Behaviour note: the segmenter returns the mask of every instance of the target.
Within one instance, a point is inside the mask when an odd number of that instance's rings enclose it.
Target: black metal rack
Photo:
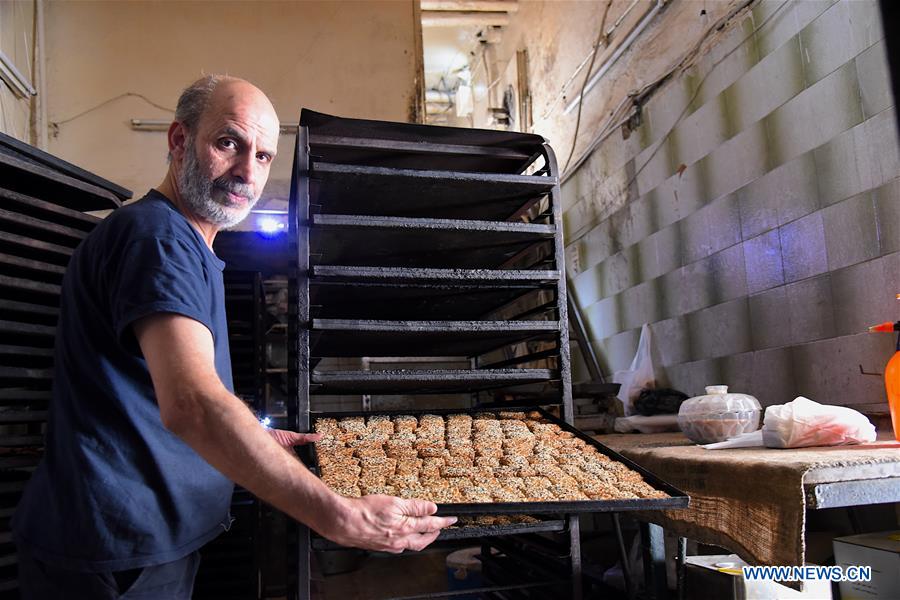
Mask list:
[[[228,318],[229,345],[235,394],[244,399],[253,410],[260,414],[265,411],[265,375],[266,363],[265,350],[266,316],[265,294],[260,272],[231,270],[226,268],[224,275],[226,310]]]
[[[530,392],[541,397],[541,404],[558,404],[566,423],[573,419],[568,342],[568,325],[558,171],[553,152],[540,136],[508,132],[445,128],[333,117],[303,110],[295,148],[289,216],[292,269],[289,285],[289,385],[288,426],[309,431],[312,396],[335,394],[400,394],[417,396],[418,408],[429,406],[429,395],[451,392],[471,393],[473,404],[495,400],[495,390]],[[574,597],[581,593],[578,518],[570,516],[531,525],[499,526],[474,533],[500,536],[529,531],[562,531],[569,541],[567,581]],[[471,367],[448,369],[422,368],[376,370],[328,369],[323,361],[366,357],[464,357]],[[310,532],[299,527],[295,558],[298,578],[291,597],[309,597]],[[447,532],[446,536],[467,537],[467,533]]]
[[[200,600],[207,598],[218,600],[259,598],[262,585],[260,558],[264,541],[261,521],[263,506],[252,494],[240,487],[235,487],[230,509],[234,521],[231,528],[204,547],[203,560],[197,575],[194,597]],[[224,275],[226,308],[228,317],[229,346],[235,394],[245,401],[259,415],[265,413],[266,395],[266,362],[265,341],[267,313],[261,273],[257,271],[234,270],[226,268]]]
[[[261,521],[262,508],[258,499],[244,489],[236,487],[232,499],[230,510],[234,520],[231,528],[203,548],[203,558],[196,579],[193,597],[198,600],[243,600],[261,598],[261,588],[262,584],[260,558],[262,554]]]
[[[26,483],[43,452],[43,437],[53,376],[53,347],[61,284],[67,263],[75,247],[101,220],[81,211],[114,209],[132,195],[129,191],[6,135],[0,134],[0,291],[0,428],[0,595],[14,597],[17,589],[17,559],[10,532],[9,522]]]

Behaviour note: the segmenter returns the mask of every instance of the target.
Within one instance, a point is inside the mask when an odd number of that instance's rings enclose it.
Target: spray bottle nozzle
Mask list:
[[[868,329],[869,332],[887,332],[900,331],[900,321],[896,322],[886,322],[871,326]]]

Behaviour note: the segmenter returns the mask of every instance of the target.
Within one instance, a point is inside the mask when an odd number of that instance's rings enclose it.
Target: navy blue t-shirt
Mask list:
[[[123,570],[173,561],[192,552],[230,526],[229,508],[233,484],[163,425],[148,369],[131,327],[137,319],[156,313],[179,313],[206,325],[214,337],[216,370],[225,386],[233,392],[222,273],[224,266],[193,227],[166,197],[154,190],[137,202],[111,213],[77,248],[64,275],[60,315],[56,335],[54,388],[49,414],[45,455],[24,492],[13,522],[14,538],[40,560],[74,570],[94,572]]]

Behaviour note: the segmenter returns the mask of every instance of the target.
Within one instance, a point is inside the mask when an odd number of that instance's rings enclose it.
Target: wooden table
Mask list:
[[[693,444],[679,432],[658,434],[619,434],[596,436],[597,440],[638,463],[691,496],[691,507],[681,511],[660,511],[640,514],[648,590],[658,599],[667,597],[663,535],[664,527],[679,536],[726,548],[753,564],[804,564],[805,510],[900,502],[900,444],[887,431],[871,444],[821,448],[785,449],[754,448],[707,450]],[[681,540],[679,555],[686,544]]]

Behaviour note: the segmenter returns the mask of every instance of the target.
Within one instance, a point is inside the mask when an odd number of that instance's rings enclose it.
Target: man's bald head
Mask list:
[[[271,164],[277,150],[279,122],[275,109],[263,92],[245,80],[224,75],[209,75],[195,82],[185,90],[179,100],[174,123],[169,129],[170,174],[176,194],[188,212],[219,228],[232,226],[244,217],[259,197],[268,177]]]
[[[174,120],[181,123],[192,133],[196,132],[197,128],[204,113],[214,102],[242,93],[257,98],[275,115],[275,110],[271,103],[264,93],[251,83],[239,78],[223,74],[209,74],[195,81],[182,92],[177,104]]]
[[[191,129],[195,129],[215,90],[223,81],[232,79],[226,75],[211,74],[200,78],[185,89],[179,98],[175,114],[175,120],[182,123]]]
[[[205,111],[210,105],[217,90],[221,92],[236,86],[252,89],[260,95],[264,96],[260,90],[245,80],[227,75],[219,74],[209,74],[195,81],[183,91],[178,101],[175,114],[175,121],[181,122],[190,129],[195,129]]]

